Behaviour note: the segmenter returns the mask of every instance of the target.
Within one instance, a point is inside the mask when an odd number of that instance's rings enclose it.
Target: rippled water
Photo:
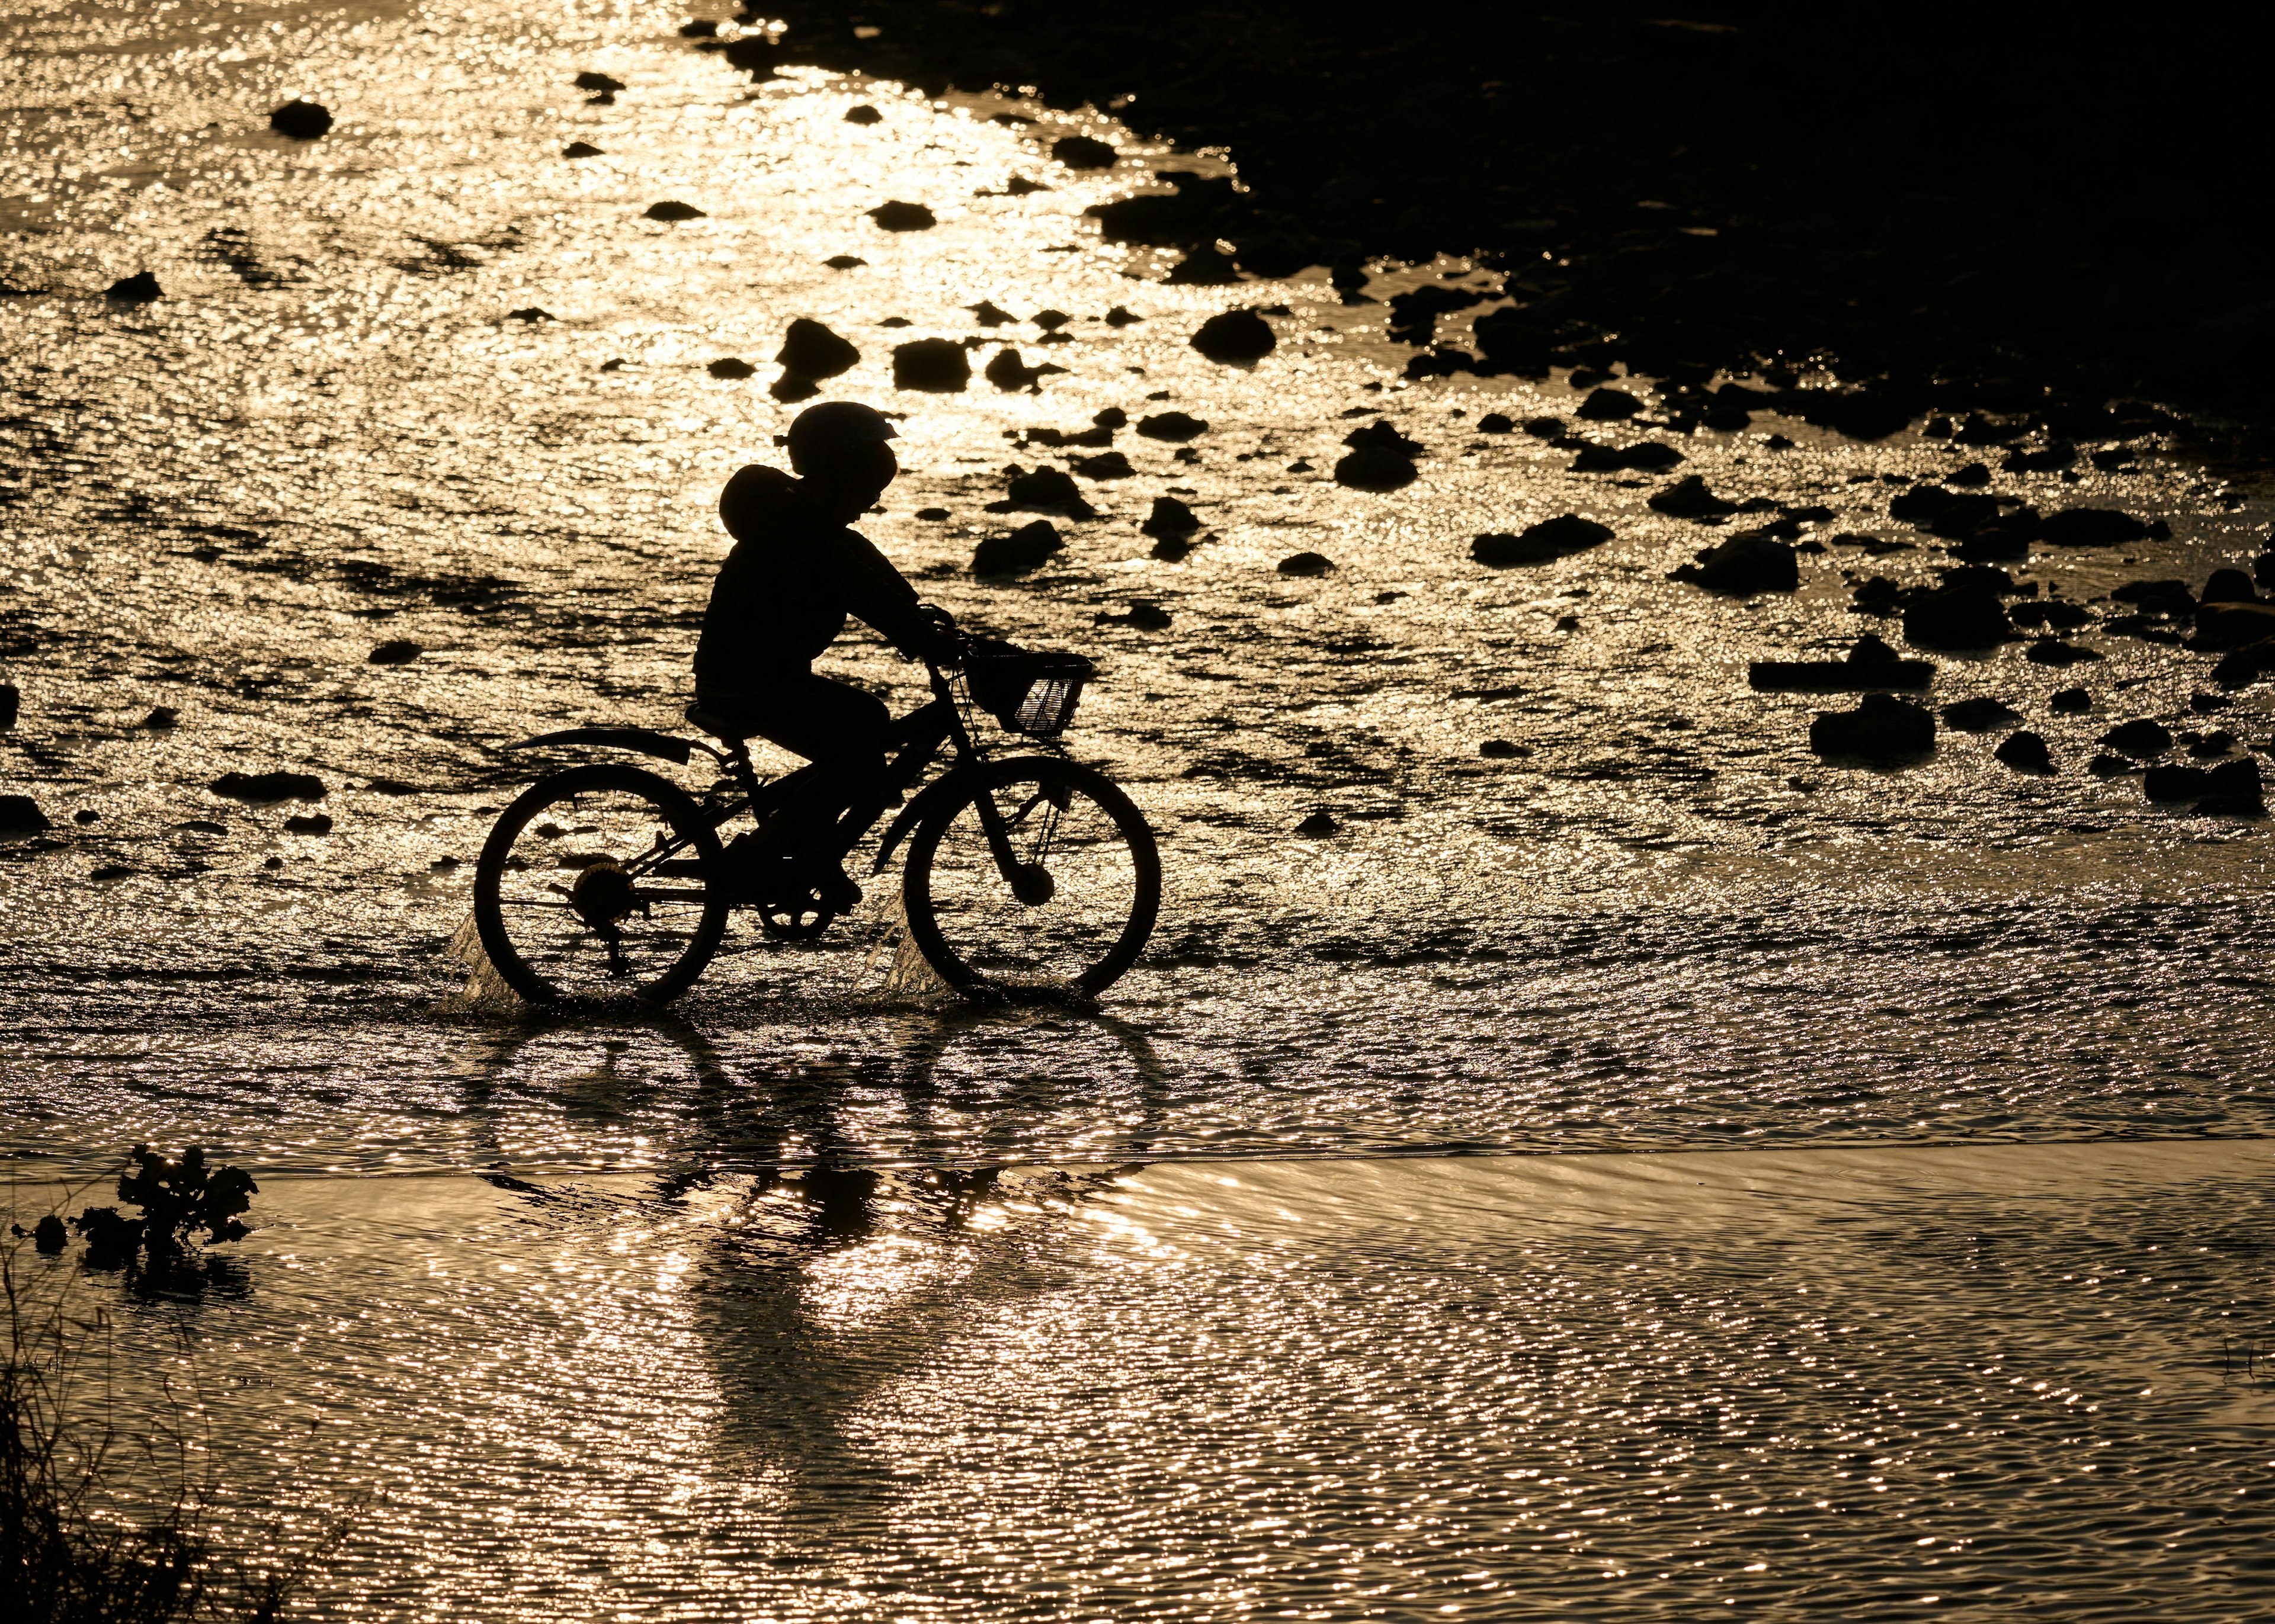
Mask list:
[[[1842,571],[1925,580],[1937,549],[1805,557],[1800,593],[1737,602],[1664,578],[1712,533],[1649,511],[1650,480],[1567,472],[1569,453],[1476,420],[1574,412],[1568,379],[1403,381],[1379,303],[1344,304],[1317,268],[1287,283],[1169,287],[1161,255],[1103,244],[1081,211],[1173,161],[1098,116],[797,72],[755,86],[673,34],[677,12],[473,0],[462,5],[13,6],[0,35],[0,676],[24,693],[0,776],[57,821],[47,840],[0,842],[0,1144],[30,1176],[94,1174],[134,1140],[202,1141],[262,1172],[271,1227],[192,1318],[231,1470],[276,1486],[289,1545],[350,1506],[350,1554],[320,1582],[342,1611],[958,1616],[1525,1612],[1613,1617],[2039,1604],[2067,1616],[2235,1616],[2263,1559],[2264,1393],[2218,1354],[2264,1305],[2260,1149],[1988,1150],[2000,1139],[2256,1137],[2271,1128],[2264,827],[2163,812],[2082,768],[2107,726],[2137,714],[2271,744],[2266,690],[2201,718],[2204,658],[2087,630],[2102,661],[2058,671],[2004,651],[1942,660],[1933,700],[2002,697],[2052,743],[2058,776],[2018,777],[1965,734],[1901,774],[1826,767],[1805,748],[1813,700],[1749,692],[1746,661],[1837,652],[1862,630]],[[600,1025],[454,1010],[447,956],[483,829],[533,768],[501,744],[587,718],[676,726],[729,471],[777,455],[772,356],[794,316],[823,320],[863,352],[831,391],[903,412],[905,474],[868,533],[964,622],[1102,660],[1072,744],[1128,785],[1161,832],[1169,895],[1153,951],[1094,1014],[975,1015],[881,988],[888,878],[834,944],[782,950],[745,931],[667,1017]],[[2082,601],[2137,576],[2203,577],[2258,550],[2264,503],[2151,444],[2136,472],[1997,476],[2041,507],[2096,502],[2169,521],[2172,540],[2037,558],[2021,573]],[[1886,517],[1887,474],[1940,477],[1979,453],[1905,434],[1872,446],[1767,415],[1681,444],[1719,493],[1831,507],[1834,531],[1925,541]],[[1191,458],[1131,432],[1056,563],[1015,585],[969,575],[1009,463],[1064,462],[1007,434],[1084,427],[1106,407],[1206,418]],[[889,346],[934,335],[1062,365],[1032,391],[896,392]],[[1378,410],[1428,449],[1415,486],[1369,495],[1327,479],[1356,412]],[[1468,540],[1572,510],[1614,525],[1611,546],[1542,569],[1487,570]],[[1215,310],[1279,304],[1277,351],[1251,370],[1204,362],[1185,340]],[[210,792],[222,772],[314,772],[329,835]],[[1206,1159],[1745,1145],[1744,1158],[1305,1162]],[[1182,494],[1208,528],[1190,558],[1161,563],[1137,525],[1161,494]],[[301,93],[340,115],[321,143],[270,135],[267,109]],[[915,703],[911,670],[858,638],[831,665]],[[1054,165],[1047,140],[1079,130],[1123,147],[1111,175]],[[865,215],[891,198],[928,204],[940,224],[896,236]],[[1450,261],[1378,275],[1372,295],[1476,273]],[[537,1184],[278,1176],[478,1170]],[[166,297],[124,306],[102,290],[147,268]],[[603,106],[571,87],[589,68],[630,87]],[[1835,1151],[1898,1140],[1972,1142],[1972,1152]],[[2051,715],[2051,692],[2082,681],[2095,713]],[[367,663],[392,638],[424,646],[411,665]]]

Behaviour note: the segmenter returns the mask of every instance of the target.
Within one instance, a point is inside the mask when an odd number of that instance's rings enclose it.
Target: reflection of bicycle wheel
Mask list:
[[[722,940],[729,905],[720,886],[721,850],[715,834],[684,792],[656,774],[629,767],[594,764],[541,779],[504,811],[488,835],[474,876],[474,916],[485,951],[500,975],[523,997],[540,1002],[563,999],[661,1001],[684,990],[700,972]]]
[[[1160,906],[1160,865],[1153,835],[1139,811],[1111,781],[1092,769],[1051,757],[1016,759],[987,768],[918,829],[911,845],[903,888],[910,936],[943,979],[959,991],[1071,989],[1094,994],[1110,985],[1132,964],[1151,933]],[[982,796],[990,796],[1003,821],[1014,868],[1008,876],[991,847],[981,817]]]

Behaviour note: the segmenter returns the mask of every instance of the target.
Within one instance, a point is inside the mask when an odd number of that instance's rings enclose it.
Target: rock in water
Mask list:
[[[791,375],[815,380],[835,377],[850,369],[860,359],[857,347],[820,322],[806,318],[796,318],[788,326],[784,343],[775,359]]]
[[[1818,714],[1810,729],[1810,747],[1817,755],[1889,763],[1915,759],[1933,753],[1935,721],[1924,708],[1886,693],[1866,694],[1855,711]]]
[[[820,392],[820,386],[811,380],[786,371],[768,386],[768,393],[774,399],[785,404],[792,404],[812,398]]]
[[[1478,319],[1472,329],[1474,339],[1489,370],[1537,378],[1548,376],[1554,335],[1538,321],[1511,306],[1487,312]]]
[[[367,658],[368,663],[377,665],[402,665],[412,662],[425,651],[420,645],[407,639],[392,639],[382,643],[372,649]]]
[[[2173,736],[2164,726],[2151,720],[2138,719],[2111,729],[2097,741],[2105,747],[2137,760],[2145,760],[2165,753],[2173,747]]]
[[[926,338],[896,346],[892,353],[894,382],[897,388],[933,392],[961,392],[966,386],[971,373],[967,353],[961,345],[942,338]]]
[[[1799,585],[1797,560],[1793,546],[1759,533],[1748,533],[1696,554],[1697,562],[1671,572],[1669,578],[1691,582],[1709,591],[1736,596],[1749,596],[1765,591],[1796,591]]]
[[[2089,714],[2092,707],[2091,697],[2083,687],[2074,687],[2055,691],[2050,698],[2051,708],[2055,714]]]
[[[1377,419],[1352,431],[1344,437],[1343,444],[1353,449],[1373,449],[1384,450],[1409,458],[1420,455],[1425,449],[1421,443],[1402,434],[1387,419]]]
[[[21,698],[19,690],[13,684],[0,684],[0,730],[7,730],[13,728],[19,717]]]
[[[1337,483],[1352,488],[1372,491],[1389,491],[1413,482],[1417,476],[1412,463],[1407,457],[1369,444],[1351,451],[1338,460],[1333,474]]]
[[[583,159],[604,155],[601,148],[585,141],[578,140],[570,143],[563,148],[563,156],[569,159]]]
[[[1335,567],[1331,560],[1318,552],[1305,551],[1284,558],[1275,566],[1278,573],[1297,577],[1317,577],[1325,575]]]
[[[756,369],[752,365],[737,358],[721,358],[708,364],[707,370],[712,378],[728,381],[745,380],[755,374]]]
[[[1170,285],[1225,285],[1238,282],[1236,261],[1209,245],[1203,244],[1189,252],[1164,279]]]
[[[1987,732],[2022,721],[2022,714],[2001,701],[1988,698],[1978,698],[1955,703],[1943,708],[1941,714],[1945,725],[1956,730],[1971,733]]]
[[[2248,756],[2209,770],[2209,791],[2199,798],[2196,809],[2200,814],[2233,816],[2257,819],[2266,816],[2260,763]]]
[[[1172,411],[1146,416],[1138,422],[1136,432],[1143,437],[1175,443],[1182,443],[1191,440],[1208,430],[1208,422],[1181,412]]]
[[[1340,825],[1331,813],[1323,808],[1316,811],[1301,821],[1296,827],[1295,833],[1308,838],[1326,838],[1339,833]]]
[[[2143,783],[2145,795],[2150,801],[2168,803],[2195,801],[2212,791],[2212,773],[2203,768],[2183,766],[2162,766],[2150,768],[2144,775]]]
[[[1087,136],[1074,135],[1061,138],[1054,142],[1051,150],[1053,158],[1071,170],[1093,170],[1109,168],[1116,162],[1119,155],[1116,148],[1106,142]]]
[[[1119,451],[1107,451],[1095,456],[1076,457],[1071,459],[1076,472],[1087,479],[1100,480],[1132,477],[1135,472],[1124,454]]]
[[[1484,414],[1476,424],[1478,433],[1488,434],[1506,434],[1513,432],[1515,426],[1513,420],[1506,414],[1495,412]]]
[[[1992,646],[2009,638],[2013,631],[2003,601],[1996,592],[1984,585],[1952,585],[1922,597],[1904,609],[1902,624],[1904,638],[1916,646],[1938,649],[1969,649]]]
[[[209,787],[217,795],[253,804],[269,804],[287,799],[316,800],[326,798],[327,788],[314,774],[282,771],[251,774],[232,771],[213,781]]]
[[[2075,508],[2044,515],[2039,522],[2038,538],[2051,545],[2063,547],[2090,547],[2122,544],[2141,540],[2149,535],[2149,528],[2142,521],[2119,510],[2090,508]]]
[[[889,200],[866,212],[869,217],[881,229],[896,233],[928,229],[937,224],[936,217],[929,208],[924,205],[897,200]]]
[[[1199,528],[1199,521],[1187,504],[1175,497],[1157,495],[1148,516],[1140,527],[1142,533],[1158,537],[1182,537],[1189,535]]]
[[[1576,410],[1576,415],[1586,420],[1620,420],[1636,416],[1643,410],[1643,403],[1629,392],[1615,389],[1601,387],[1592,389]]]
[[[288,832],[314,835],[328,835],[334,826],[331,816],[322,813],[292,815],[285,820],[284,827]]]
[[[139,303],[155,301],[162,297],[162,290],[154,274],[145,270],[115,282],[106,290],[106,297],[119,301]]]
[[[1478,535],[1471,542],[1470,554],[1477,562],[1494,567],[1541,564],[1599,546],[1612,539],[1614,533],[1609,527],[1574,514],[1567,514],[1535,524],[1518,533],[1496,533]]]
[[[1994,753],[1996,759],[2014,770],[2037,774],[2051,774],[2054,769],[2046,740],[2035,732],[2022,730],[2012,734],[1999,745]]]
[[[2201,604],[2246,602],[2257,601],[2257,594],[2250,576],[2239,569],[2225,568],[2212,571],[2200,597]]]
[[[983,299],[978,303],[965,307],[972,312],[980,325],[990,328],[1014,323],[1017,321],[1017,317],[995,305],[992,300]]]
[[[676,223],[708,217],[707,212],[683,201],[667,200],[652,204],[644,213],[644,218],[668,223]]]
[[[1067,370],[1051,362],[1028,366],[1016,348],[1006,346],[991,358],[982,374],[998,389],[1008,392],[1037,387],[1040,377]]]
[[[983,540],[975,549],[971,568],[975,576],[1021,574],[1039,568],[1063,547],[1063,541],[1055,527],[1045,520],[1036,520],[1009,533]]]
[[[1716,495],[1708,488],[1702,476],[1688,476],[1649,498],[1646,505],[1657,512],[1681,518],[1697,518],[1722,516],[1735,510],[1735,504]]]
[[[777,48],[766,35],[755,34],[744,35],[729,43],[722,56],[730,65],[747,73],[755,80],[763,80],[776,77]]]
[[[16,794],[0,795],[0,835],[35,834],[46,831],[53,826],[32,797]]]
[[[1192,347],[1207,359],[1225,365],[1256,361],[1271,352],[1276,345],[1276,337],[1268,323],[1254,311],[1241,310],[1222,313],[1206,321],[1190,341]]]
[[[276,132],[294,140],[310,141],[321,138],[334,125],[333,116],[328,109],[320,104],[296,98],[275,109],[268,117],[269,126]]]
[[[1045,466],[1012,477],[1006,495],[1015,508],[1032,510],[1061,512],[1081,517],[1092,517],[1095,512],[1069,474],[1057,468]]]
[[[611,94],[629,88],[624,83],[603,72],[588,70],[578,72],[573,82],[577,88],[591,93],[604,94]]]
[[[873,125],[881,122],[883,115],[873,104],[856,104],[849,109],[843,117],[843,122],[862,125]]]

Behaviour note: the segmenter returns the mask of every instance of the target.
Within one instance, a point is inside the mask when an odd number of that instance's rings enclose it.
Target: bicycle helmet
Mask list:
[[[861,445],[887,442],[899,437],[892,424],[878,411],[860,403],[840,401],[817,404],[800,413],[789,428],[786,442],[793,467],[802,472],[835,462]]]

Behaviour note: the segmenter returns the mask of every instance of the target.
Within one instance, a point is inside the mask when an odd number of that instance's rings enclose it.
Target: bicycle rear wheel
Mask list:
[[[530,1001],[664,1001],[687,988],[708,963],[723,935],[729,909],[716,834],[685,792],[654,774],[624,766],[593,764],[541,779],[503,812],[484,845],[475,874],[473,917],[492,966],[518,993]]]
[[[938,974],[956,990],[974,997],[994,992],[1101,992],[1129,969],[1149,938],[1160,909],[1160,866],[1155,839],[1143,815],[1117,786],[1095,770],[1054,758],[1035,757],[992,765],[925,821],[912,838],[903,880],[904,911],[911,937]],[[988,841],[980,812],[982,796],[991,796],[1002,821],[1017,872],[1007,876]]]

